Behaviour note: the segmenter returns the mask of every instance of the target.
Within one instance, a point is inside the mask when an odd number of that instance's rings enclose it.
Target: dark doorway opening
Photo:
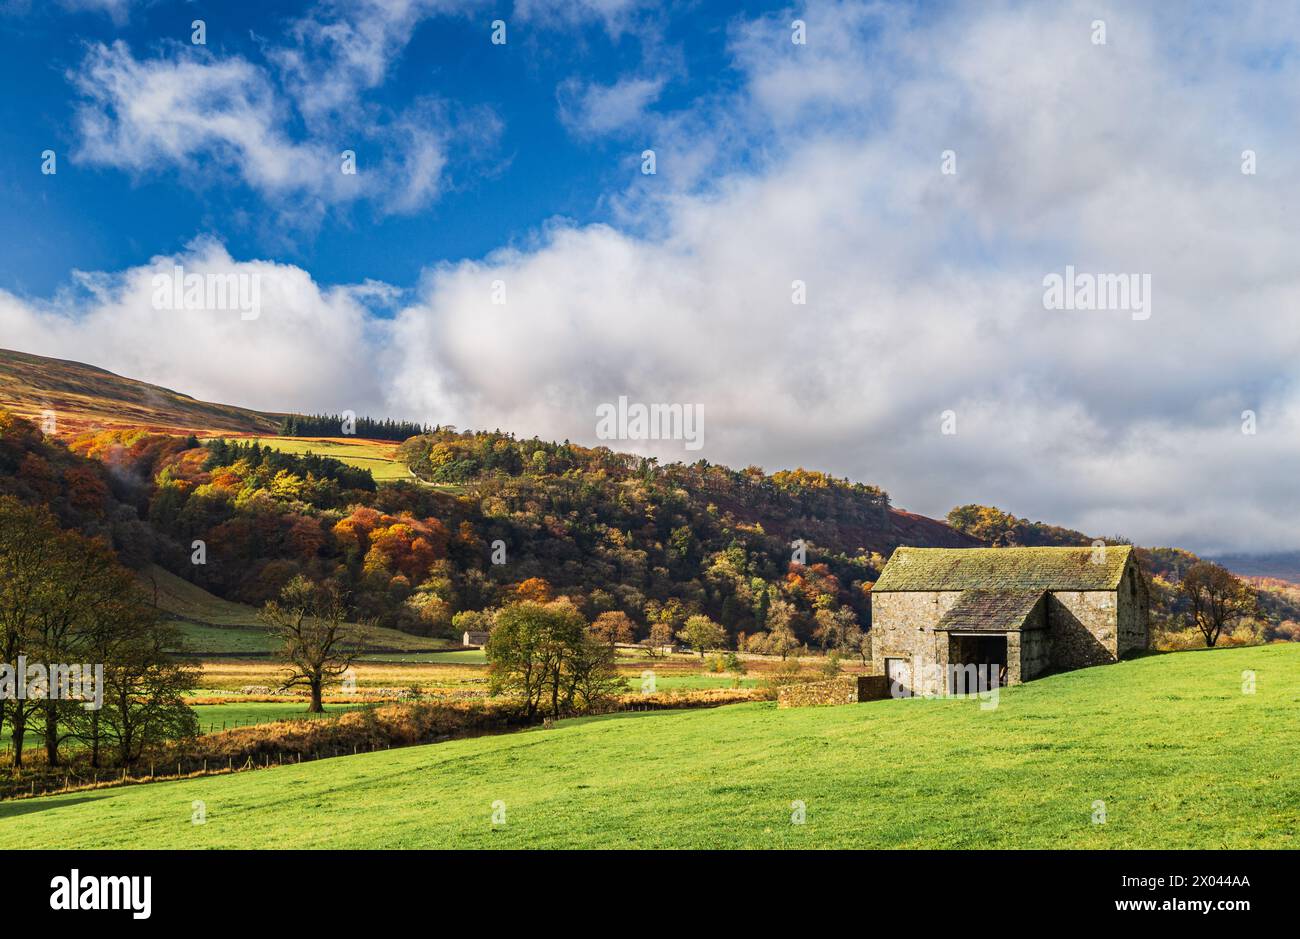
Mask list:
[[[951,677],[950,688],[955,694],[972,693],[990,690],[994,679],[1000,687],[1007,684],[1007,638],[1005,634],[987,635],[950,635],[950,648],[949,665]]]

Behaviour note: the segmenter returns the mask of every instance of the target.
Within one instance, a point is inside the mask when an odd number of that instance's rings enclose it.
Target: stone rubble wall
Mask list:
[[[850,675],[822,681],[786,685],[778,691],[778,707],[824,706],[857,703],[861,701],[877,700],[889,697],[888,681],[882,675]]]

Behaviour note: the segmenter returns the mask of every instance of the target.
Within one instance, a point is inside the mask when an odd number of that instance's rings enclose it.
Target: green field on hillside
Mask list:
[[[154,564],[139,575],[139,581],[146,598],[156,601],[158,607],[173,617],[172,621],[182,634],[182,651],[193,654],[231,653],[264,654],[273,651],[276,642],[270,630],[259,622],[256,610],[251,606],[224,600]],[[434,652],[448,645],[447,640],[415,636],[385,627],[356,627],[367,647],[378,649],[390,649],[402,652]]]
[[[245,437],[246,442],[254,441],[282,452],[301,455],[310,452],[316,455],[329,457],[355,467],[370,470],[376,482],[415,479],[407,468],[395,459],[398,442],[372,440],[344,437],[330,438],[282,437]]]
[[[1300,645],[1275,645],[1162,655],[1045,678],[1004,692],[997,708],[985,711],[972,699],[886,701],[831,708],[779,709],[770,703],[565,720],[555,727],[214,777],[0,803],[0,847],[455,847],[873,847],[1292,848],[1300,846]],[[206,802],[207,824],[191,825],[191,802]],[[506,824],[492,825],[493,802],[505,803]],[[1255,671],[1255,694],[1243,693],[1243,671]],[[807,807],[805,824],[791,823],[796,801]],[[1105,824],[1093,822],[1104,801]]]
[[[301,455],[307,452],[336,459],[351,466],[369,470],[377,483],[404,481],[435,488],[441,492],[455,495],[468,491],[468,486],[456,484],[436,484],[421,480],[414,476],[407,467],[396,459],[397,442],[344,437],[330,438],[276,437],[245,437],[240,439],[250,442],[254,441],[282,452]]]

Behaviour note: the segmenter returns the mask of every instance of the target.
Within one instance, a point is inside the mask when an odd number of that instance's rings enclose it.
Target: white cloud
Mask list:
[[[1249,120],[1237,107],[1272,87],[1299,88],[1291,56],[1263,74],[1234,52],[1264,42],[1272,25],[1206,18],[1197,62],[1180,60],[1171,22],[1119,8],[991,6],[932,23],[908,24],[877,7],[813,3],[807,10],[810,47],[790,46],[787,16],[738,29],[733,48],[749,79],[741,97],[709,105],[709,130],[683,141],[688,149],[748,135],[757,149],[727,163],[738,168],[690,196],[661,180],[669,196],[630,203],[655,237],[637,237],[603,226],[553,228],[537,247],[436,270],[396,323],[394,401],[458,423],[593,441],[594,406],[624,393],[640,401],[702,402],[708,415],[705,454],[732,464],[813,465],[886,485],[901,503],[931,513],[976,500],[1091,531],[1203,548],[1296,546],[1291,518],[1300,505],[1288,468],[1300,455],[1300,398],[1292,381],[1295,324],[1281,312],[1300,302],[1300,280],[1288,258],[1295,240],[1283,210],[1298,193],[1294,147],[1268,147],[1268,176],[1242,177],[1238,154],[1278,129]],[[1151,273],[1155,293],[1152,319],[1137,322],[1125,313],[1067,313],[1043,309],[1041,279],[1068,264],[1083,270]],[[1092,46],[1087,25],[1099,15],[1108,18],[1110,45]],[[1262,415],[1258,436],[1240,434],[1240,412],[1250,407]],[[957,150],[958,176],[940,175],[940,153]],[[940,434],[940,413],[958,412],[958,436]],[[789,301],[794,278],[808,282],[808,306]],[[507,306],[489,304],[493,280],[507,283]]]
[[[635,32],[644,26],[643,19],[646,12],[654,9],[656,5],[652,0],[516,0],[513,10],[514,16],[524,23],[534,23],[549,29],[565,29],[579,27],[593,21],[599,21],[611,38],[617,40],[626,33]]]
[[[198,398],[269,410],[335,411],[349,408],[361,412],[381,398],[380,377],[372,368],[371,349],[385,345],[383,322],[370,316],[368,302],[392,300],[391,289],[379,283],[323,288],[300,268],[268,261],[234,261],[219,243],[200,239],[179,255],[153,258],[147,264],[112,275],[82,276],[87,295],[78,300],[66,299],[56,307],[40,307],[0,290],[0,331],[6,346],[33,353],[91,363],[129,377],[140,377]],[[178,263],[188,274],[239,274],[259,278],[261,314],[254,320],[243,319],[238,311],[156,309],[154,276],[171,274]]]
[[[176,168],[187,182],[201,188],[238,181],[267,199],[283,219],[309,225],[331,208],[369,199],[382,214],[410,214],[421,210],[443,194],[453,146],[461,157],[473,158],[500,133],[500,120],[485,108],[453,118],[449,107],[431,98],[418,99],[399,112],[362,105],[356,97],[369,86],[358,62],[310,59],[295,51],[301,70],[292,74],[290,86],[301,98],[284,97],[267,69],[238,56],[220,57],[176,44],[152,58],[137,58],[124,42],[91,45],[79,69],[69,76],[83,97],[75,115],[78,140],[73,159],[90,164],[124,169],[140,175]],[[307,133],[293,133],[295,103],[307,120]],[[344,151],[354,153],[356,173],[344,172]],[[317,77],[321,83],[314,98],[311,86]]]
[[[138,0],[59,0],[60,5],[71,11],[87,11],[107,13],[115,24],[123,24],[128,20],[130,11],[133,6],[140,5]]]
[[[93,45],[74,80],[87,99],[76,113],[80,142],[76,157],[91,164],[114,166],[141,172],[161,163],[178,166],[195,175],[215,165],[217,173],[231,166],[248,186],[272,196],[294,191],[310,193],[330,201],[357,195],[356,177],[345,177],[339,170],[339,159],[322,145],[295,143],[280,129],[285,117],[262,70],[241,58],[218,60],[209,57],[185,58],[180,55],[138,61],[120,40],[111,46]]]
[[[289,33],[294,42],[270,49],[269,57],[279,68],[300,112],[310,123],[335,122],[356,111],[360,93],[380,86],[421,22],[430,17],[469,13],[485,6],[483,0],[327,0],[293,23]]]
[[[562,84],[558,90],[560,119],[570,131],[580,136],[596,136],[610,133],[635,125],[644,119],[646,108],[658,98],[664,85],[664,79],[633,78],[628,76],[610,85],[586,83],[574,78]]]

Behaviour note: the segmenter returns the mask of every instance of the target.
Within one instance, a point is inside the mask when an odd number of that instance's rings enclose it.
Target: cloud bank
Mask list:
[[[707,415],[705,445],[698,454],[668,443],[644,448],[662,458],[815,467],[885,486],[898,504],[933,515],[972,500],[1087,531],[1203,550],[1297,548],[1300,401],[1293,375],[1300,335],[1292,312],[1300,298],[1291,207],[1300,193],[1296,53],[1276,37],[1293,34],[1297,15],[1271,7],[1222,13],[1122,4],[990,4],[908,13],[875,4],[813,2],[796,14],[807,22],[807,45],[790,43],[790,13],[730,25],[727,41],[738,89],[684,109],[645,114],[646,89],[632,85],[604,119],[599,91],[572,99],[583,133],[614,132],[634,112],[658,145],[658,176],[630,174],[618,226],[552,223],[526,243],[475,260],[435,265],[388,310],[374,305],[384,285],[325,287],[294,266],[232,259],[213,241],[194,244],[188,263],[264,273],[262,319],[146,312],[148,275],[171,257],[110,276],[84,277],[80,299],[42,304],[0,294],[0,329],[8,346],[88,361],[211,399],[264,408],[355,409],[595,443],[596,407],[619,399],[702,404]],[[1044,309],[1043,278],[1070,265],[1081,271],[1151,275],[1151,318],[1139,321],[1123,311]],[[241,82],[234,102],[254,125],[263,113],[255,83]],[[1107,44],[1094,43],[1093,20],[1106,20]],[[1256,413],[1257,433],[1242,434],[1243,411]],[[212,146],[240,146],[237,127]],[[1254,175],[1241,172],[1246,150],[1258,159]],[[796,280],[805,284],[807,303],[792,303]],[[170,146],[160,130],[149,146]]]

